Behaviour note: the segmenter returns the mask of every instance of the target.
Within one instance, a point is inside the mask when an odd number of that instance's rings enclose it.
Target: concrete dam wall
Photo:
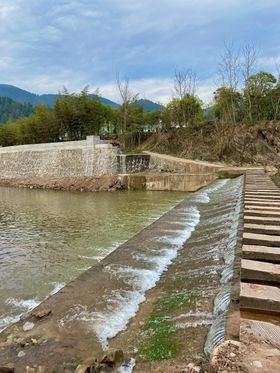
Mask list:
[[[223,166],[205,162],[182,159],[167,155],[154,153],[123,155],[120,150],[108,142],[101,140],[99,136],[88,136],[86,140],[52,143],[24,145],[0,148],[0,180],[3,186],[9,186],[12,181],[19,179],[21,183],[33,178],[40,181],[40,187],[49,188],[47,181],[52,178],[57,179],[64,188],[64,178],[73,179],[94,178],[105,176],[114,178],[113,184],[117,183],[121,187],[125,189],[136,189],[162,191],[195,191],[218,178],[219,171],[223,170]],[[32,186],[36,188],[37,184],[33,182]],[[81,183],[79,190],[84,188]],[[17,182],[14,186],[18,186]]]

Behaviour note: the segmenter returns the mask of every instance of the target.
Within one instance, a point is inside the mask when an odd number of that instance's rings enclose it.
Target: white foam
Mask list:
[[[19,321],[20,317],[22,314],[14,316],[5,316],[1,318],[0,319],[0,332],[1,332],[7,327],[11,324],[16,322]]]
[[[199,320],[197,321],[188,322],[182,323],[177,323],[176,326],[177,329],[181,329],[196,328],[200,326],[207,326],[212,324],[214,322],[211,320]]]
[[[124,363],[119,369],[118,367],[117,373],[132,373],[134,368],[136,364],[136,363],[135,359],[131,359],[128,363]]]
[[[99,262],[100,261],[105,257],[103,256],[91,256],[79,255],[80,260],[81,259],[85,259],[94,260]]]
[[[41,302],[36,299],[37,298],[24,300],[22,299],[8,298],[5,302],[6,304],[11,305],[16,308],[22,310],[23,310],[26,312],[30,311],[39,305],[40,303]]]
[[[67,284],[63,283],[54,283],[55,285],[53,289],[50,294],[50,295],[54,295],[55,294],[60,290]]]
[[[64,318],[60,320],[59,325],[62,326],[66,323],[74,320],[78,320],[87,322],[88,327],[94,331],[104,350],[108,348],[108,340],[114,337],[121,331],[125,329],[130,319],[137,313],[139,306],[145,299],[145,293],[156,285],[162,274],[169,266],[185,242],[191,235],[200,220],[200,214],[198,208],[192,207],[188,212],[188,222],[185,227],[176,238],[172,239],[172,246],[158,251],[159,256],[152,256],[151,262],[153,265],[153,269],[138,268],[127,266],[112,265],[105,267],[104,271],[108,271],[113,275],[122,280],[131,287],[131,290],[114,290],[103,299],[107,302],[107,310],[99,312],[89,311],[85,306],[77,305],[71,309]]]
[[[210,186],[205,188],[201,191],[196,192],[194,195],[194,201],[196,202],[205,203],[209,203],[210,201],[210,195],[223,187],[227,184],[228,180],[229,179],[225,179],[217,181],[215,183]]]
[[[185,318],[203,318],[212,319],[213,317],[214,316],[210,313],[206,312],[196,312],[190,311],[190,312],[183,314],[181,314],[173,319],[177,320]]]

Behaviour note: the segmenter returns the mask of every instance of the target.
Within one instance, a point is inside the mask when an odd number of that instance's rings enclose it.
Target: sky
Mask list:
[[[276,59],[280,64],[280,0],[41,0],[0,0],[0,83],[11,84],[35,93],[58,93],[64,86],[76,93],[88,84],[92,92],[99,87],[101,95],[119,103],[119,97],[115,83],[117,74],[130,80],[130,89],[142,97],[158,102],[166,103],[172,96],[174,70],[193,69],[198,75],[197,94],[205,103],[210,102],[217,83],[218,65],[226,43],[231,43],[238,49],[247,44],[253,44],[258,50],[258,68],[274,72]]]

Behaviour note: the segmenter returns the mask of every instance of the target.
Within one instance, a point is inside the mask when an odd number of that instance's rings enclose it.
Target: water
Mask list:
[[[0,330],[18,319],[20,315],[32,309],[50,294],[54,294],[63,286],[98,261],[111,252],[117,247],[178,203],[185,197],[186,193],[146,192],[91,193],[76,193],[0,188]]]
[[[132,330],[129,321],[137,318],[138,325],[142,322],[140,305],[144,303],[147,298],[148,290],[154,288],[161,279],[164,272],[169,269],[165,276],[165,284],[171,284],[175,277],[179,278],[187,275],[190,279],[173,290],[197,294],[197,302],[188,304],[182,314],[178,314],[176,309],[173,315],[164,314],[173,322],[184,342],[185,353],[188,349],[191,360],[195,352],[202,353],[203,349],[207,354],[224,339],[226,316],[230,298],[234,256],[236,245],[242,193],[242,177],[235,180],[223,180],[217,181],[210,186],[189,196],[184,202],[164,216],[149,230],[143,233],[140,240],[135,244],[130,241],[128,250],[123,249],[123,259],[115,258],[113,262],[103,268],[104,278],[106,282],[106,292],[100,296],[100,304],[96,305],[82,299],[80,304],[69,308],[59,321],[60,326],[70,328],[80,324],[96,337],[104,350],[113,346],[127,346],[130,350],[133,346],[126,345],[127,336],[135,333],[136,338],[139,338],[139,328]],[[194,342],[192,337],[186,339],[186,334],[196,328],[196,338]],[[132,335],[132,343],[137,343]]]

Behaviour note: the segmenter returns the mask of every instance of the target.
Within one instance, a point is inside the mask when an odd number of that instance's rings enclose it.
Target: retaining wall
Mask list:
[[[118,162],[117,157],[119,150],[107,142],[103,141],[97,136],[88,136],[86,140],[65,142],[15,146],[0,148],[0,178],[6,178],[29,177],[68,177],[91,176],[114,175],[118,174]]]

